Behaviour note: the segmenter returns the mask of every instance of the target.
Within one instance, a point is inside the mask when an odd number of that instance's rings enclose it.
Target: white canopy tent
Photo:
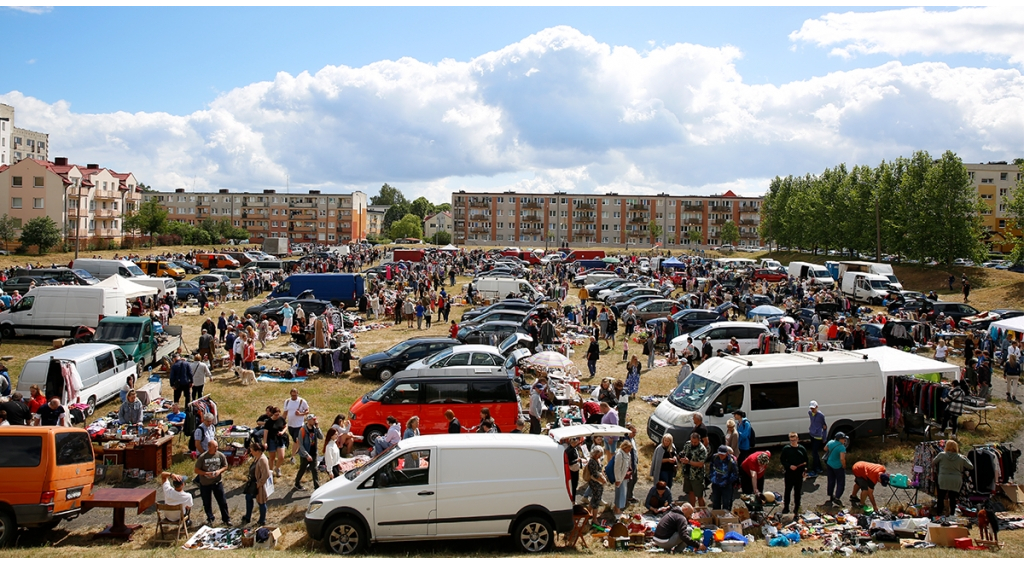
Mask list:
[[[455,246],[451,244],[449,244],[439,249],[441,251],[458,251],[458,247]]]
[[[994,327],[1006,331],[1012,331],[1020,333],[1024,333],[1024,316],[995,321],[991,323],[990,327]]]
[[[158,290],[152,287],[141,285],[119,275],[115,274],[95,285],[96,287],[115,288],[123,291],[127,299],[131,299],[139,297],[158,294]]]
[[[940,374],[943,380],[956,380],[960,370],[959,366],[939,361],[890,347],[883,346],[853,351],[857,353],[864,353],[869,359],[876,360],[879,364],[884,376]]]

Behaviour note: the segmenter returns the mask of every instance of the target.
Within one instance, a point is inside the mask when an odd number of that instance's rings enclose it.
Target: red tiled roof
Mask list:
[[[738,197],[737,195],[730,190],[723,194],[722,197],[727,198],[734,198]]]

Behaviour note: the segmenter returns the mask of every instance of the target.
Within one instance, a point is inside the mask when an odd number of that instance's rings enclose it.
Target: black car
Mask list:
[[[171,265],[182,269],[188,274],[200,274],[203,272],[203,268],[195,264],[184,261],[176,261],[166,261]]]
[[[458,334],[458,340],[465,344],[474,344],[491,345],[496,346],[513,333],[520,332],[523,328],[523,324],[513,321],[492,321],[473,327],[461,328]]]
[[[950,317],[959,325],[960,320],[966,317],[977,316],[980,312],[975,308],[967,304],[954,302],[934,302],[929,309],[923,310],[929,321],[935,321],[940,314],[946,317]]]
[[[54,279],[37,276],[16,276],[3,283],[3,289],[6,293],[10,294],[16,291],[23,295],[28,292],[32,285],[38,286],[59,285],[58,281]]]
[[[320,316],[331,306],[331,302],[326,300],[306,299],[297,299],[289,303],[293,309],[297,309],[301,305],[307,319],[311,313]],[[261,315],[266,315],[268,319],[273,320],[279,324],[283,323],[283,316],[280,312],[284,305],[283,304],[275,309],[268,309],[262,312]]]
[[[496,310],[503,310],[528,311],[535,308],[536,304],[526,300],[518,299],[508,299],[490,305],[465,312],[460,320],[460,324],[471,321],[486,314]]]
[[[675,325],[675,334],[671,335],[665,334],[665,339],[659,339],[658,344],[667,342],[672,338],[677,335],[689,333],[700,327],[708,325],[717,321],[721,321],[726,319],[726,312],[713,310],[701,309],[683,309],[670,316]],[[650,320],[646,323],[647,329],[649,334],[656,334],[657,327],[666,323],[668,318],[659,318]]]
[[[387,381],[411,364],[441,351],[461,344],[458,340],[447,338],[413,338],[397,344],[385,351],[371,354],[361,358],[359,362],[360,374],[366,378]]]
[[[253,315],[256,319],[263,313],[267,311],[275,311],[283,307],[287,303],[294,302],[296,298],[292,297],[284,297],[280,298],[274,298],[252,306],[248,307],[244,312],[245,315]]]

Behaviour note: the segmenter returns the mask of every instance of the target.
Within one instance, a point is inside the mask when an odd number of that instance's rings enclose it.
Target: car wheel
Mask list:
[[[356,554],[365,549],[367,539],[362,527],[352,518],[346,517],[333,521],[330,525],[324,538],[324,544],[326,549],[335,554],[342,555],[349,555]]]
[[[364,443],[371,447],[374,445],[377,438],[384,436],[387,431],[384,427],[377,425],[371,425],[364,430]]]
[[[14,516],[9,512],[4,510],[0,510],[0,548],[11,546],[17,534],[17,526]]]
[[[93,415],[95,411],[96,407],[96,398],[97,397],[93,396],[88,399],[86,411],[85,415],[88,417]]]
[[[549,549],[553,543],[554,532],[550,523],[546,518],[538,516],[527,516],[517,524],[513,538],[517,548],[523,552],[538,553]]]
[[[381,382],[386,382],[392,379],[394,375],[393,369],[386,368],[381,370],[379,374],[379,378]]]
[[[4,339],[11,339],[15,337],[15,331],[13,327],[8,325],[9,326],[3,326],[0,330],[0,335]]]

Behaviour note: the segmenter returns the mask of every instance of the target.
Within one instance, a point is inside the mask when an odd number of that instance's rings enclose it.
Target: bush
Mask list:
[[[157,236],[157,243],[161,246],[175,246],[181,244],[182,239],[179,235],[171,234],[166,234]]]
[[[29,247],[23,244],[17,247],[15,251],[15,254],[24,255],[29,253]]]

